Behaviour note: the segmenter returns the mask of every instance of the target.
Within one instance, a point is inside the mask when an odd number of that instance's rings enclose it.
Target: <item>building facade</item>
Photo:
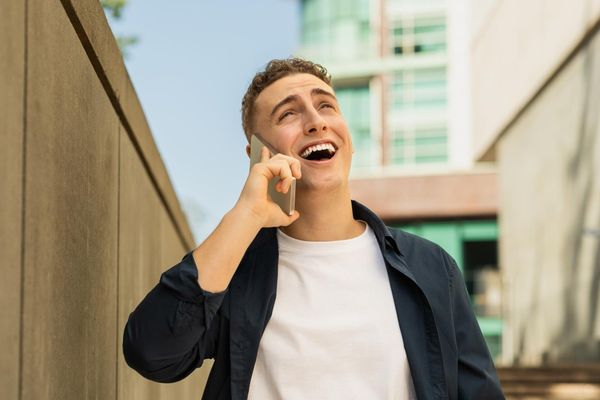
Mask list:
[[[473,163],[470,125],[469,52],[468,3],[462,0],[302,0],[301,5],[301,47],[299,55],[321,63],[332,73],[336,93],[352,134],[356,150],[351,173],[352,195],[372,208],[391,225],[399,226],[442,245],[457,261],[463,272],[490,349],[495,356],[500,355],[502,329],[499,266],[497,258],[497,193],[495,169],[485,163]]]
[[[566,0],[522,2],[515,0],[472,1],[474,20],[471,45],[473,87],[475,154],[478,159],[494,161],[498,166],[501,215],[499,229],[502,239],[500,250],[504,288],[505,328],[503,338],[503,361],[513,364],[532,365],[563,363],[600,363],[600,131],[598,108],[600,104],[600,1],[572,1]]]

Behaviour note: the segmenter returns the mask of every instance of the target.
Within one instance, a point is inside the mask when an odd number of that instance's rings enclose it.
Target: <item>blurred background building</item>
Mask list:
[[[297,54],[324,64],[332,74],[337,95],[353,136],[355,148],[351,181],[353,197],[375,210],[388,224],[397,226],[438,243],[454,257],[461,268],[483,332],[492,354],[498,358],[502,349],[501,283],[498,258],[497,185],[494,164],[474,161],[472,149],[469,58],[469,5],[467,1],[424,0],[302,0],[301,5],[301,47]]]
[[[531,365],[600,363],[600,145],[599,120],[600,94],[600,0],[561,0],[547,1],[487,0],[472,2],[471,46],[474,150],[476,160],[487,160],[497,164],[499,178],[500,230],[500,256],[504,288],[503,362],[512,364]]]

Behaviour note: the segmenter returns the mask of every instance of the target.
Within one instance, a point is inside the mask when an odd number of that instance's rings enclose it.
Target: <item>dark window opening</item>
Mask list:
[[[497,241],[468,241],[463,243],[464,259],[464,267],[463,272],[467,289],[470,295],[477,315],[482,316],[499,316],[501,312],[501,279],[498,267],[498,260]]]

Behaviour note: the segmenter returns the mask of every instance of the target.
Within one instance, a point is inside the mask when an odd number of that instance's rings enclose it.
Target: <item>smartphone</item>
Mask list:
[[[292,215],[295,209],[296,178],[293,178],[292,183],[287,193],[283,193],[279,192],[275,189],[275,185],[280,181],[279,177],[276,177],[270,181],[268,187],[268,194],[273,202],[279,205],[282,210],[288,215]],[[261,141],[256,135],[252,135],[250,145],[250,168],[261,159],[261,151],[263,146],[268,148],[272,157],[274,153],[271,147]]]

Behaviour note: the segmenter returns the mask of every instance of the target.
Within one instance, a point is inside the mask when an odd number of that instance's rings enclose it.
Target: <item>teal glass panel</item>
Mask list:
[[[447,162],[447,156],[445,155],[416,155],[415,160],[416,164],[428,164],[443,163]]]
[[[501,335],[503,328],[503,323],[502,319],[493,317],[479,317],[478,320],[481,328],[484,334],[493,335]]]
[[[444,52],[446,49],[446,26],[444,18],[423,18],[415,20],[414,33],[414,53],[433,53]]]
[[[346,19],[353,18],[357,17],[357,0],[333,0],[333,11],[334,19]]]
[[[442,33],[446,33],[446,27],[444,21],[441,19],[437,20],[426,22],[417,20],[417,24],[414,28],[415,34],[419,34]]]
[[[424,98],[420,98],[416,97],[413,103],[415,109],[427,109],[442,108],[446,106],[447,102],[445,98],[430,98],[428,97]]]
[[[370,39],[371,35],[371,30],[370,23],[368,20],[364,20],[359,23],[359,31],[360,37],[362,41],[366,41]]]
[[[439,145],[437,146],[441,145],[445,146],[446,142],[446,137],[442,136],[433,136],[429,137],[425,136],[427,137],[416,137],[415,139],[415,143],[417,147],[424,146]]]
[[[442,109],[447,106],[447,83],[446,68],[425,68],[423,69],[414,69],[397,72],[394,76],[390,86],[392,99],[391,105],[393,111],[429,110]]]
[[[331,62],[339,60],[347,60],[365,56],[370,56],[374,49],[371,45],[372,34],[370,24],[370,0],[303,0],[301,4],[301,41],[306,50],[321,62]]]
[[[447,47],[445,43],[418,43],[416,44],[415,45],[415,53],[441,53],[445,52]]]
[[[353,167],[368,167],[374,165],[375,161],[373,158],[373,142],[370,131],[370,98],[368,86],[358,86],[356,87],[346,87],[336,89],[336,95],[342,111],[351,133],[355,151],[353,158]]]
[[[421,234],[426,238],[441,246],[445,250],[455,259],[459,267],[462,268],[463,262],[462,244],[459,225],[452,222],[438,222],[440,223],[423,224],[421,228]]]
[[[399,55],[411,54],[418,55],[423,54],[444,53],[446,50],[447,39],[446,22],[443,14],[438,16],[422,17],[407,17],[391,22],[390,37],[390,45],[394,54]]]
[[[472,221],[469,223],[463,225],[462,232],[462,236],[464,240],[476,241],[491,240],[498,240],[498,226],[496,221]]]
[[[444,126],[436,127],[418,128],[410,130],[398,130],[392,131],[391,138],[391,145],[389,149],[392,163],[396,165],[444,163],[448,161],[447,132]]]

